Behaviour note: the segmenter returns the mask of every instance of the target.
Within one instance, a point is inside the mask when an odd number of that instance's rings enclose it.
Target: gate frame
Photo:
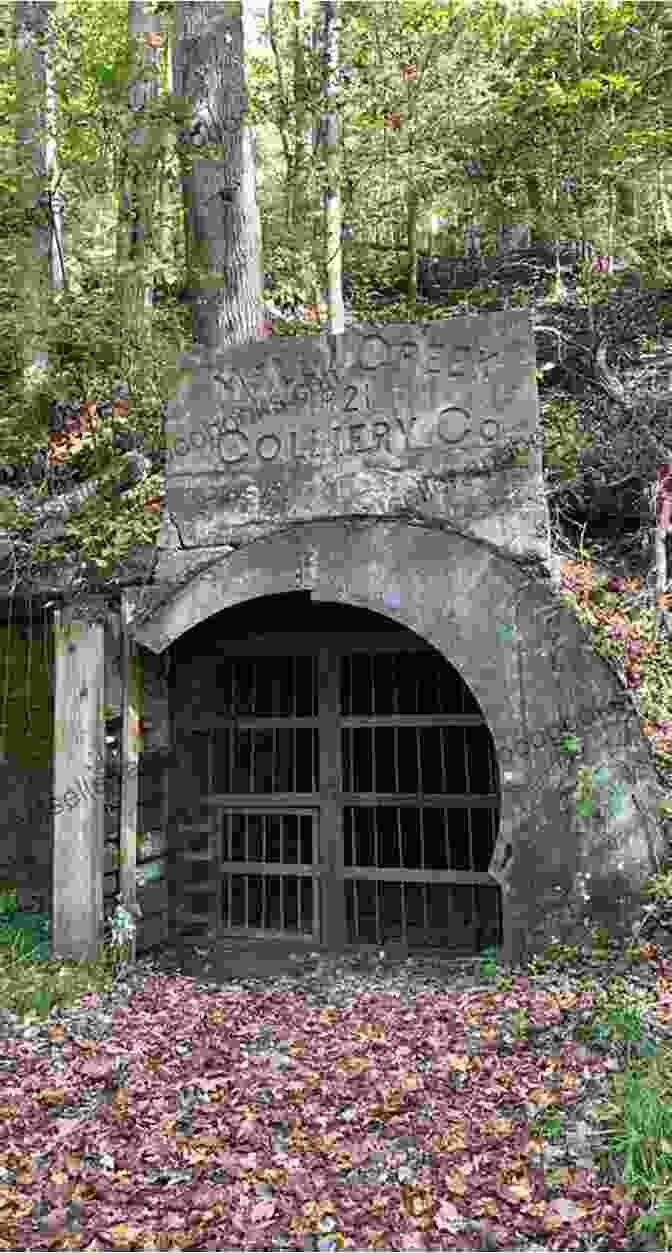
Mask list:
[[[430,642],[407,629],[376,631],[324,632],[317,643],[313,632],[278,632],[250,639],[223,637],[219,645],[207,640],[197,659],[207,668],[223,657],[312,656],[317,660],[318,714],[300,719],[304,725],[314,725],[319,731],[320,787],[316,793],[209,793],[200,804],[205,820],[171,822],[174,861],[210,863],[211,875],[189,891],[191,896],[209,894],[212,899],[207,915],[182,910],[182,918],[196,925],[209,919],[207,937],[250,939],[251,931],[229,932],[221,927],[221,861],[215,814],[234,811],[316,811],[318,854],[321,865],[319,903],[320,939],[296,936],[296,944],[310,943],[334,952],[363,946],[348,939],[345,881],[361,879],[406,883],[421,882],[500,886],[490,872],[373,868],[370,873],[356,866],[344,867],[343,816],[344,806],[365,794],[342,791],[341,732],[345,725],[366,723],[368,719],[356,716],[335,717],[340,701],[339,658],[364,652],[367,656],[401,652],[436,653],[442,663],[452,665]],[[246,729],[248,718],[205,710],[189,719],[174,717],[178,727],[187,733],[202,732],[206,750],[208,734],[219,728]],[[389,724],[397,726],[423,724],[489,727],[484,715],[457,713],[446,715],[391,715]],[[435,801],[439,807],[478,807],[479,800],[500,811],[501,825],[501,790],[485,795],[466,793],[419,794],[424,805]],[[181,834],[208,834],[208,851],[183,853]],[[173,782],[176,796],[184,793],[185,768],[177,762]],[[394,793],[397,805],[414,805],[416,794]],[[250,716],[250,726],[264,726],[265,718]],[[374,715],[370,721],[385,726],[384,715]],[[372,801],[388,796],[384,793],[371,793]],[[458,681],[469,687],[457,670]],[[254,937],[277,939],[277,934]],[[210,759],[206,768],[210,780]],[[176,909],[173,928],[176,933]]]

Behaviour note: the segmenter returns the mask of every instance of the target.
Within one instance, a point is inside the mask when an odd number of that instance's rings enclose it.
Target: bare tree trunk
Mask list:
[[[49,16],[61,11],[57,0],[35,0],[24,2],[15,2],[15,35],[17,54],[16,87],[17,111],[16,131],[17,173],[17,194],[26,216],[26,227],[17,243],[17,307],[25,353],[25,381],[28,392],[37,385],[49,365],[45,343],[46,319],[49,293],[62,291],[64,286],[62,197],[57,189],[57,154],[54,134],[48,134],[55,121],[55,99],[48,51],[54,46]]]
[[[668,574],[666,541],[672,527],[672,464],[662,463],[657,466],[656,479],[653,489],[653,497],[655,513],[656,602],[655,615],[655,639],[672,638],[672,614],[670,610],[670,596],[668,592]]]
[[[268,26],[280,93],[289,117],[293,106],[293,135],[289,123],[279,126],[286,167],[285,210],[285,223],[288,233],[295,241],[298,256],[305,255],[306,240],[311,238],[313,231],[310,209],[309,175],[317,142],[317,132],[310,98],[310,80],[307,68],[307,59],[311,57],[317,41],[316,25],[311,23],[306,0],[289,0],[289,8],[293,21],[294,67],[293,102],[290,101],[289,89],[285,84],[285,77],[278,44],[274,0],[268,0]],[[319,304],[319,290],[314,288],[306,293],[315,304]]]
[[[528,223],[498,223],[496,230],[496,249],[498,254],[505,254],[530,247],[530,229]]]
[[[256,243],[256,197],[254,136],[250,127],[241,124],[246,102],[244,72],[245,0],[227,3],[178,1],[175,6],[176,28],[173,56],[174,87],[181,123],[178,132],[187,243],[187,261],[194,343],[218,350],[256,338],[262,311],[258,302],[259,276]]]
[[[414,304],[417,299],[417,224],[419,200],[417,190],[409,180],[408,188],[407,233],[408,267],[408,273],[406,295],[410,304]]]
[[[669,188],[669,171],[670,165],[669,161],[662,160],[657,168],[657,182],[658,206],[663,219],[665,233],[672,233],[672,199]]]
[[[338,146],[337,117],[334,110],[329,108],[329,102],[335,91],[335,73],[337,66],[337,53],[336,0],[320,0],[320,52],[323,65],[322,90],[326,108],[321,117],[320,140],[324,147],[327,170],[327,181],[324,200],[327,289],[327,301],[330,333],[343,333],[345,324],[342,285],[341,203],[336,177],[339,157]]]
[[[469,260],[478,260],[480,263],[481,250],[480,225],[474,221],[470,221],[464,225],[463,235],[464,239],[463,250],[465,258]]]
[[[672,639],[672,614],[669,609],[668,577],[666,543],[667,531],[661,528],[655,528],[656,582],[655,637],[658,640],[667,639]]]
[[[293,196],[292,191],[295,180],[295,167],[296,153],[292,151],[288,135],[288,128],[284,124],[278,126],[286,168],[286,179],[284,192],[285,208],[285,224],[288,231],[293,228]],[[282,59],[277,39],[274,0],[267,0],[267,19],[269,40],[275,63],[280,96],[284,105],[288,110],[289,104],[288,92],[286,94]]]
[[[145,271],[152,229],[155,184],[156,148],[160,141],[155,125],[150,128],[140,125],[129,129],[119,191],[120,228],[117,234],[117,269],[123,345],[144,335],[150,329],[150,312],[152,304],[152,282]],[[128,0],[128,37],[131,56],[132,74],[144,67],[158,66],[160,39],[159,15],[146,15],[143,0]],[[158,78],[138,78],[129,77],[128,92],[129,107],[142,121],[142,113],[148,101],[158,97]]]
[[[49,359],[46,341],[50,296],[64,290],[62,199],[57,189],[57,158],[55,138],[55,99],[50,59],[53,47],[53,18],[59,14],[59,5],[49,0],[39,0],[33,3],[16,3],[14,9],[16,54],[16,116],[17,198],[26,217],[16,245],[16,276],[18,333],[23,349],[23,378],[27,409],[33,407],[44,392]],[[30,863],[31,843],[24,840],[17,852],[15,868],[17,907],[19,911],[33,908],[34,890],[40,893],[40,909],[47,907],[43,894],[47,883],[35,874],[40,866]],[[5,689],[0,714],[0,750],[4,756],[7,745],[7,693]],[[9,637],[5,663],[9,665]]]
[[[159,229],[160,251],[161,259],[165,267],[170,258],[173,241],[173,220],[170,190],[170,163],[175,141],[174,132],[168,127],[164,133],[162,146],[158,196],[160,225]],[[172,55],[171,40],[168,38],[166,54],[166,90],[169,97],[173,95],[172,78]]]
[[[160,223],[159,234],[159,251],[164,268],[174,268],[178,261],[181,251],[180,228],[175,210],[174,191],[171,172],[172,158],[175,148],[175,133],[172,125],[166,125],[163,134],[158,198]],[[168,98],[173,99],[173,76],[172,39],[169,33],[165,38],[166,52],[166,81],[165,88]]]
[[[304,217],[307,200],[307,182],[316,136],[316,127],[308,106],[309,79],[306,64],[306,53],[312,52],[313,40],[310,26],[300,29],[306,19],[306,0],[290,0],[295,23],[294,34],[294,89],[295,103],[294,178],[289,190],[291,197],[291,219],[294,229],[305,235],[307,224]]]

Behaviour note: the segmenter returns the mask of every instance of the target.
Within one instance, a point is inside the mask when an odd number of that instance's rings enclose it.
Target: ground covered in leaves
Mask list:
[[[628,1250],[654,1246],[632,1230],[642,1210],[625,1194],[622,1157],[600,1158],[611,1075],[624,1066],[622,1041],[581,1042],[575,1028],[591,1014],[592,998],[576,970],[484,980],[476,964],[372,961],[371,968],[314,954],[292,973],[272,979],[203,983],[145,960],[106,994],[92,995],[31,1025],[0,1011],[0,1249],[141,1249]],[[672,959],[632,965],[632,984],[651,993],[645,1031],[660,1042],[672,1034]]]

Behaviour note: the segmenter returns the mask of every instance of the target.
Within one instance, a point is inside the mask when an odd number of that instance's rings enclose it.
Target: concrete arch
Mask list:
[[[505,961],[516,961],[554,936],[579,938],[587,909],[581,888],[591,879],[591,917],[611,927],[635,910],[639,881],[651,873],[663,852],[662,837],[652,809],[660,789],[633,709],[613,670],[593,652],[586,632],[541,578],[484,542],[438,528],[389,520],[359,522],[349,519],[302,524],[231,551],[196,574],[132,629],[139,644],[159,653],[198,623],[246,600],[307,587],[315,600],[345,602],[386,615],[425,638],[457,669],[479,703],[492,735],[500,767],[501,803],[499,833],[489,872],[501,884]],[[585,771],[602,782],[594,789],[597,817],[577,812],[574,796]],[[579,731],[582,752],[578,759],[559,752],[558,740],[563,730]],[[604,786],[622,805],[602,816]]]

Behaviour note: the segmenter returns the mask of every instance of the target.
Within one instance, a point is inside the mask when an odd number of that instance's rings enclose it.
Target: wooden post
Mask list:
[[[320,777],[320,858],[323,872],[321,879],[321,939],[330,951],[343,951],[347,943],[347,933],[345,913],[345,884],[343,876],[343,834],[342,807],[340,803],[341,777],[341,739],[339,726],[332,714],[338,709],[339,695],[339,678],[338,665],[328,649],[320,649],[318,664],[321,718],[319,729]]]
[[[136,877],[139,790],[138,781],[139,763],[143,745],[142,740],[143,690],[142,662],[138,647],[129,630],[133,610],[124,591],[121,602],[122,682],[121,775],[120,814],[120,888],[124,906],[136,923],[138,915]],[[135,960],[135,939],[130,952],[131,961]]]
[[[655,638],[661,640],[664,636],[672,639],[672,615],[669,608],[670,597],[667,591],[667,566],[666,537],[672,526],[672,464],[661,464],[657,466],[656,481],[654,492],[656,525],[655,530],[656,584]]]
[[[94,960],[101,935],[103,912],[104,801],[104,602],[95,597],[84,614],[79,606],[66,606],[54,611],[54,671],[53,874],[52,955],[67,959]]]

